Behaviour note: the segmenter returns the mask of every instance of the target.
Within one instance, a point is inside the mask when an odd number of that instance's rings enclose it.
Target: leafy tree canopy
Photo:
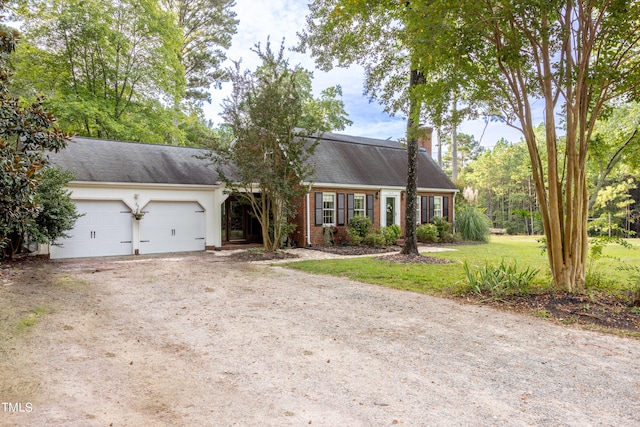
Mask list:
[[[220,87],[220,83],[225,79],[222,63],[226,58],[224,50],[230,48],[232,37],[235,33],[238,22],[236,15],[231,9],[235,4],[233,0],[160,0],[165,9],[174,13],[177,18],[177,24],[182,30],[182,42],[180,50],[180,61],[184,68],[186,83],[185,98],[196,103],[211,102],[210,86]]]
[[[47,104],[60,119],[62,127],[71,132],[89,136],[152,142],[174,142],[184,139],[173,123],[177,119],[174,112],[167,108],[183,97],[185,85],[184,68],[179,60],[182,43],[182,31],[178,26],[172,13],[161,10],[156,0],[99,1],[95,0],[24,0],[16,11],[24,23],[24,32],[29,44],[25,44],[14,63],[16,68],[16,88],[31,99],[41,93],[48,97]]]

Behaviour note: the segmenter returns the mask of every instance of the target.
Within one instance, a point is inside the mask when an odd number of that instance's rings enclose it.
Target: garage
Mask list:
[[[140,254],[192,251],[205,251],[205,211],[198,202],[177,202],[153,201],[146,205],[143,211],[145,215],[140,221]]]
[[[95,201],[81,200],[75,202],[79,213],[83,215],[76,222],[74,229],[69,232],[69,238],[57,240],[50,248],[50,258],[58,258],[91,257],[97,256],[132,255],[132,221],[131,210],[121,201],[112,200],[106,201]]]

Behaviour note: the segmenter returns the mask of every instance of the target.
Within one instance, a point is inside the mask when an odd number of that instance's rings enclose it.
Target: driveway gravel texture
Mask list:
[[[640,426],[640,340],[557,325],[530,316],[332,277],[306,274],[269,263],[234,262],[224,252],[85,259],[33,263],[3,269],[0,290],[0,426],[386,426]]]

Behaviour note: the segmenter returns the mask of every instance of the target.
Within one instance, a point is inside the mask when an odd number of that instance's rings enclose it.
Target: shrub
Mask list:
[[[381,227],[380,231],[384,235],[386,245],[395,245],[397,240],[401,237],[401,229],[398,225],[394,224],[386,227]]]
[[[360,245],[363,240],[371,231],[372,226],[372,222],[370,218],[365,216],[355,216],[350,219],[347,229],[347,235],[351,244],[356,245]]]
[[[531,283],[540,270],[529,267],[525,270],[520,272],[517,271],[517,265],[515,261],[507,265],[503,259],[499,266],[495,266],[487,264],[483,267],[477,267],[476,271],[472,271],[466,260],[464,261],[463,265],[468,281],[469,286],[473,292],[484,295],[489,294],[493,300],[502,297],[509,293],[527,293]]]
[[[438,242],[438,231],[437,227],[433,224],[422,224],[417,227],[416,232],[417,238],[419,242],[426,243],[434,243]]]
[[[630,285],[632,286],[631,291],[631,304],[635,307],[640,307],[640,267],[635,265],[625,265],[618,267],[618,270],[629,272],[629,277]]]
[[[438,231],[438,237],[440,242],[447,243],[451,243],[455,240],[452,232],[452,228],[450,223],[446,219],[442,217],[435,217],[431,219],[431,223],[437,227]]]
[[[468,205],[460,209],[456,218],[458,228],[462,236],[463,240],[467,241],[488,242],[489,230],[490,225],[489,220],[485,214],[475,206]]]
[[[363,239],[363,243],[368,246],[375,247],[382,247],[386,245],[386,239],[381,229],[378,229],[372,232],[371,232]]]
[[[76,207],[71,198],[71,192],[64,187],[75,177],[73,173],[52,167],[47,167],[42,173],[43,181],[38,188],[36,194],[39,208],[39,212],[35,220],[27,226],[27,232],[31,241],[39,243],[49,243],[61,238],[65,238],[69,237],[67,231],[72,230],[77,219],[82,215],[78,214]]]

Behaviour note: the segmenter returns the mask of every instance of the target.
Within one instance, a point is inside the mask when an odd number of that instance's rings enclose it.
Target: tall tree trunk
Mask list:
[[[416,216],[417,180],[417,174],[419,145],[418,142],[420,111],[420,103],[415,93],[415,89],[417,85],[424,83],[424,78],[422,74],[415,70],[411,70],[409,91],[410,97],[410,111],[407,123],[407,182],[405,196],[405,223],[404,232],[405,238],[403,247],[401,253],[407,255],[419,255],[417,244],[416,225],[417,220]]]
[[[453,108],[452,115],[453,119],[452,128],[452,137],[451,141],[452,159],[452,179],[456,180],[458,176],[458,155],[457,132],[457,100],[454,96],[453,104]]]
[[[442,163],[442,151],[441,134],[439,126],[437,129],[436,127],[437,141],[438,153],[437,158],[439,167],[442,168],[443,164]]]

